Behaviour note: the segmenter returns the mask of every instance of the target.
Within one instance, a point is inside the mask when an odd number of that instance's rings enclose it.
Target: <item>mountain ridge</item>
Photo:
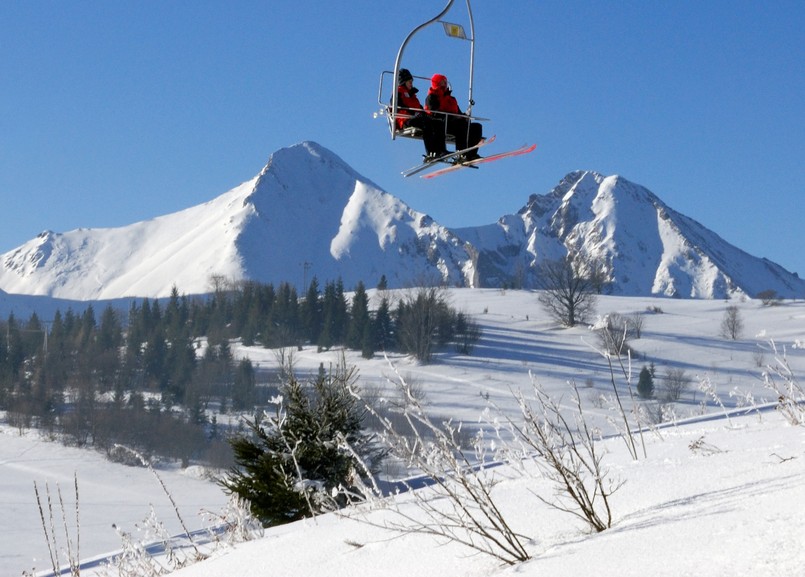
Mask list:
[[[674,210],[648,189],[619,175],[607,176],[591,171],[578,171],[567,174],[548,194],[530,196],[527,203],[515,214],[501,217],[495,225],[457,230],[470,242],[482,247],[479,265],[482,276],[517,278],[519,273],[511,266],[520,266],[522,285],[538,286],[539,262],[563,258],[570,251],[583,253],[601,260],[613,294],[628,296],[658,296],[692,298],[754,297],[761,291],[772,290],[781,296],[790,298],[803,295],[805,284],[797,275],[768,260],[755,257],[732,245],[693,219]],[[496,266],[503,261],[509,268]]]
[[[259,174],[210,201],[170,214],[116,228],[79,229],[60,234],[49,231],[0,256],[0,287],[4,292],[83,300],[168,296],[174,287],[186,294],[210,293],[212,277],[275,283],[290,282],[301,289],[315,276],[321,280],[341,279],[349,291],[360,281],[373,287],[383,276],[391,289],[427,282],[473,287],[539,287],[539,270],[543,262],[565,257],[569,251],[585,253],[601,262],[611,294],[695,298],[751,297],[764,290],[773,290],[784,298],[805,295],[805,282],[773,262],[748,255],[689,217],[675,211],[651,191],[618,175],[607,176],[591,171],[571,171],[546,195],[531,194],[522,208],[487,225],[452,229],[443,226],[360,175],[336,154],[314,142],[306,141],[274,152]]]

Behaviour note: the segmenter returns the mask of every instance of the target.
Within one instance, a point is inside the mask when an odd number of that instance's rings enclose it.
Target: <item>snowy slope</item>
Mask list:
[[[508,279],[519,279],[527,286],[538,286],[538,267],[543,261],[560,259],[570,251],[590,255],[604,262],[612,294],[670,296],[688,298],[727,298],[744,295],[752,297],[759,292],[770,289],[788,298],[805,296],[805,282],[772,262],[752,256],[733,246],[694,220],[673,210],[650,191],[619,176],[604,176],[594,172],[579,171],[568,175],[547,195],[533,195],[517,214],[504,216],[494,225],[456,231],[479,249],[478,266],[481,286],[495,286]]]
[[[512,470],[501,470],[493,495],[512,526],[533,539],[527,543],[533,559],[509,568],[454,543],[417,533],[403,535],[371,526],[361,520],[328,516],[269,531],[264,539],[242,544],[211,559],[173,573],[174,577],[263,576],[268,571],[286,577],[377,575],[400,577],[427,575],[491,577],[577,577],[581,574],[620,577],[744,576],[776,577],[801,575],[805,556],[802,546],[805,535],[800,513],[805,487],[800,481],[805,473],[805,428],[788,426],[774,413],[762,421],[752,417],[736,419],[734,431],[721,422],[685,425],[647,440],[648,459],[632,461],[619,440],[604,441],[605,461],[616,478],[626,482],[612,500],[617,522],[612,529],[593,535],[568,515],[562,515],[536,500],[533,491],[550,496],[550,487],[544,479],[519,478]],[[365,519],[379,525],[394,519],[393,513],[381,509],[367,513]],[[688,446],[703,439],[715,452],[711,454],[692,451]],[[406,513],[417,514],[409,503]]]
[[[757,301],[735,302],[745,323],[745,338],[729,342],[718,336],[718,327],[727,305],[723,301],[602,296],[598,312],[645,313],[644,336],[631,342],[636,354],[635,373],[643,363],[655,362],[659,376],[671,367],[684,369],[692,380],[665,429],[645,435],[646,455],[633,460],[620,438],[604,441],[603,462],[624,485],[613,497],[614,526],[608,531],[592,535],[581,523],[540,503],[532,491],[552,495],[543,479],[518,478],[513,470],[501,468],[495,496],[507,517],[525,536],[532,561],[508,569],[463,547],[420,534],[402,536],[351,520],[330,515],[273,529],[261,540],[218,549],[214,558],[183,570],[176,577],[381,575],[385,577],[431,575],[494,577],[574,577],[587,574],[624,577],[740,576],[767,577],[801,575],[805,557],[802,503],[805,497],[805,427],[789,425],[777,411],[745,409],[742,417],[723,418],[725,410],[705,397],[696,384],[707,378],[728,411],[736,408],[751,395],[758,407],[773,399],[773,393],[763,387],[757,353],[762,351],[766,365],[777,363],[768,341],[785,350],[794,376],[801,382],[805,366],[805,302],[800,301],[767,308]],[[427,366],[397,354],[389,357],[402,376],[419,385],[430,412],[477,425],[488,398],[513,415],[512,387],[528,390],[532,373],[553,397],[567,396],[570,379],[582,386],[582,401],[590,418],[611,416],[612,410],[593,399],[613,393],[607,361],[587,343],[596,343],[586,327],[558,330],[529,291],[450,289],[449,300],[479,323],[484,333],[471,357],[444,350]],[[70,516],[73,510],[72,475],[79,477],[81,558],[88,559],[119,549],[120,543],[111,526],[113,522],[139,540],[154,537],[136,529],[153,502],[159,519],[174,533],[180,532],[173,509],[155,479],[146,470],[113,464],[90,452],[62,446],[0,425],[0,499],[7,513],[0,520],[0,575],[19,575],[24,568],[48,569],[49,562],[32,485],[61,486]],[[219,511],[225,501],[217,486],[171,469],[167,462],[159,470],[191,531],[204,525],[199,510]],[[358,367],[361,386],[391,394],[386,377],[393,374],[385,358],[363,359],[358,351],[347,351],[347,360]],[[341,351],[319,352],[315,345],[296,352],[297,370],[310,374],[337,361]],[[275,351],[233,343],[233,352],[266,369],[277,366]],[[393,519],[387,510],[379,509],[367,513],[375,523]],[[83,577],[100,575],[97,566],[80,571]],[[624,399],[628,398],[624,384],[617,378]],[[56,527],[63,548],[62,528]],[[71,516],[67,526],[75,534]]]
[[[240,279],[243,271],[234,243],[238,233],[238,224],[247,210],[240,199],[254,187],[254,179],[209,202],[169,215],[119,228],[101,229],[80,229],[64,233],[45,232],[17,249],[3,255],[0,282],[6,292],[89,300],[116,298],[132,295],[167,296],[174,285],[188,293],[209,291],[208,278],[212,273]]]

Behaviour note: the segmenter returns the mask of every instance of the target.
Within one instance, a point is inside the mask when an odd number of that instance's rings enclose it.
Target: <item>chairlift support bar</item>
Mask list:
[[[394,119],[396,119],[398,108],[398,101],[397,80],[404,50],[411,39],[416,33],[430,25],[439,21],[451,8],[455,0],[449,0],[444,9],[435,17],[418,26],[410,32],[403,42],[398,52],[395,62],[392,81],[393,81],[391,115],[392,113],[392,139],[396,138],[394,127]],[[470,36],[468,40],[470,44],[469,94],[467,115],[471,116],[472,106],[474,105],[473,96],[474,56],[474,42],[475,38],[474,23],[470,4],[470,0],[466,0],[466,5],[469,18],[470,32]]]

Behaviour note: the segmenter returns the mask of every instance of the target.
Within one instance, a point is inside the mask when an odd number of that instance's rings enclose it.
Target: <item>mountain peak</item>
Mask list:
[[[805,284],[795,275],[778,266],[752,256],[731,245],[696,221],[673,210],[649,190],[618,175],[607,176],[591,171],[575,171],[568,174],[546,195],[531,195],[526,205],[513,217],[500,219],[498,226],[505,227],[496,243],[480,249],[479,266],[488,277],[506,278],[516,274],[515,270],[528,270],[525,282],[538,287],[538,273],[541,262],[562,258],[569,253],[580,253],[598,260],[609,280],[609,289],[613,294],[669,296],[687,298],[729,298],[735,296],[755,296],[759,291],[773,290],[781,296],[794,297],[805,293]],[[501,262],[501,255],[515,253],[517,258],[510,259],[505,268],[492,264]],[[511,239],[517,239],[522,249],[514,249]]]
[[[272,153],[267,163],[258,176],[258,182],[268,178],[273,178],[282,183],[288,185],[285,179],[292,178],[294,183],[298,182],[300,178],[315,176],[330,178],[335,174],[343,175],[345,181],[366,180],[336,154],[318,143],[311,141],[304,141],[289,147],[283,148]],[[315,184],[309,181],[308,184]]]

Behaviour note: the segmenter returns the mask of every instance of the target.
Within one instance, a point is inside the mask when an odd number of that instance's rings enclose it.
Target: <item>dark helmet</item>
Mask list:
[[[399,70],[398,77],[398,85],[402,85],[409,80],[413,80],[413,76],[408,69],[403,68]]]

